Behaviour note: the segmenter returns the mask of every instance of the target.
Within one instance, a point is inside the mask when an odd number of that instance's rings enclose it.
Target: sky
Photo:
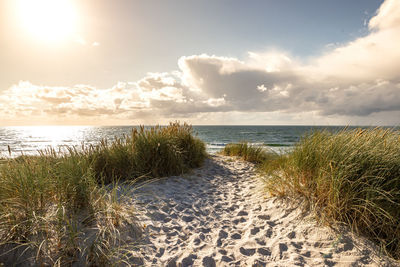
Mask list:
[[[243,1],[239,0],[200,1],[130,0],[0,0],[0,126],[19,125],[129,125],[166,123],[177,120],[197,125],[229,124],[248,125],[400,125],[400,0],[355,0],[351,1],[307,0],[302,1],[286,0]]]

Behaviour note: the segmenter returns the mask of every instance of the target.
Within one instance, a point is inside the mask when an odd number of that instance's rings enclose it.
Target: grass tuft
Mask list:
[[[223,155],[230,156],[235,156],[239,157],[244,160],[254,163],[258,163],[259,164],[276,156],[274,152],[268,151],[264,148],[259,146],[252,146],[249,144],[245,142],[240,142],[242,143],[235,143],[227,144],[224,148],[220,153]]]
[[[146,129],[143,125],[138,129],[134,128],[129,136],[118,138],[110,145],[105,140],[95,147],[91,146],[83,149],[83,153],[92,159],[95,173],[97,179],[107,184],[116,179],[133,179],[139,177],[159,177],[182,174],[191,168],[199,167],[202,163],[206,156],[205,143],[192,135],[192,127],[187,124],[171,123],[168,127],[157,126]]]
[[[135,211],[124,196],[116,193],[121,183],[128,183],[131,188],[131,182],[140,179],[180,174],[201,165],[206,156],[204,143],[192,135],[192,127],[186,124],[172,123],[166,127],[157,126],[149,129],[133,129],[131,135],[116,139],[110,143],[103,141],[96,146],[66,147],[65,152],[61,153],[51,148],[41,151],[39,156],[21,156],[17,158],[3,160],[0,166],[0,263],[15,264],[22,262],[32,265],[46,265],[69,266],[73,263],[80,265],[106,266],[118,263],[121,259],[127,262],[134,256],[131,245],[140,235],[140,227],[135,224]]]
[[[221,153],[230,156],[238,156],[245,160],[256,163],[260,171],[266,175],[265,181],[267,189],[272,196],[282,196],[305,199],[305,207],[311,208],[322,222],[332,225],[343,224],[350,226],[353,231],[366,236],[377,243],[383,251],[399,261],[400,257],[400,135],[398,131],[376,128],[350,130],[344,129],[340,132],[318,131],[312,132],[305,136],[287,154],[269,154],[256,147],[250,146],[246,143],[232,144],[227,145]]]
[[[262,163],[260,167],[271,176],[266,181],[268,190],[272,195],[298,197],[304,198],[308,206],[313,208],[324,222],[331,224],[338,223],[343,223],[350,226],[354,231],[367,236],[379,244],[382,249],[396,259],[400,259],[400,137],[398,132],[385,129],[376,128],[372,129],[343,130],[337,133],[322,131],[313,132],[301,139],[291,152],[272,161]]]

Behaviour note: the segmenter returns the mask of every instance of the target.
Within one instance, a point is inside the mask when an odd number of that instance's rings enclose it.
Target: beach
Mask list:
[[[368,129],[346,130],[336,133],[322,131],[306,136],[287,153],[281,154],[247,143],[228,144],[217,154],[208,154],[204,141],[192,135],[192,127],[187,124],[172,123],[166,127],[132,129],[131,135],[109,142],[105,140],[94,146],[78,148],[66,146],[67,153],[57,152],[54,148],[43,151],[39,156],[24,156],[7,159],[0,166],[0,203],[0,217],[4,223],[0,224],[0,264],[23,266],[51,266],[57,263],[69,266],[399,266],[398,257],[398,169],[399,164],[398,133],[387,129]]]
[[[139,222],[145,229],[140,248],[140,259],[135,263],[146,266],[395,266],[394,262],[380,253],[378,248],[366,239],[354,235],[344,228],[338,231],[326,226],[318,225],[315,217],[307,211],[303,212],[300,201],[292,201],[266,196],[261,178],[255,171],[255,166],[251,163],[220,155],[212,155],[203,166],[186,175],[165,178],[154,181],[136,191],[132,203],[138,211]]]
[[[178,267],[189,266],[400,266],[400,71],[400,0],[339,1],[209,1],[152,1],[0,0],[0,67],[2,75],[0,82],[0,266],[91,266],[95,267],[156,266]]]

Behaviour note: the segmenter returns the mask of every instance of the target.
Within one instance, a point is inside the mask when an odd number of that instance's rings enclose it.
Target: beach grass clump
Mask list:
[[[332,224],[337,223],[343,223],[350,226],[353,230],[369,237],[378,243],[382,249],[391,255],[396,259],[400,259],[400,136],[398,131],[377,128],[373,129],[344,130],[334,133],[327,131],[315,131],[304,137],[294,147],[292,151],[270,162],[266,161],[259,166],[271,176],[266,179],[267,188],[270,194],[278,196],[302,197],[306,202],[307,206],[312,208],[324,222]]]
[[[91,164],[97,181],[106,184],[112,183],[115,179],[125,179],[133,176],[133,171],[135,159],[134,158],[133,146],[130,137],[116,138],[111,143],[103,139],[98,145],[85,147],[79,152],[91,160]]]
[[[66,153],[61,155],[51,148],[41,152],[40,156],[21,156],[17,158],[8,160],[0,166],[0,262],[7,264],[23,263],[30,265],[70,265],[77,261],[83,264],[90,264],[109,259],[113,248],[118,242],[115,229],[122,225],[131,225],[136,236],[140,234],[139,229],[132,220],[134,213],[130,206],[123,206],[122,199],[112,198],[113,190],[108,190],[98,185],[90,160],[81,153],[71,149]]]
[[[116,139],[112,142],[103,141],[96,146],[64,147],[63,153],[51,148],[41,151],[39,156],[23,156],[7,159],[0,164],[0,263],[13,264],[23,262],[29,265],[61,265],[70,266],[74,263],[81,265],[106,266],[118,263],[122,259],[128,261],[135,256],[131,246],[140,235],[140,228],[135,221],[135,211],[125,198],[126,194],[122,194],[118,191],[125,183],[127,188],[135,188],[131,183],[140,179],[181,174],[193,167],[199,166],[206,156],[204,143],[192,136],[192,127],[186,124],[173,123],[166,127],[159,126],[148,129],[144,127],[133,130],[131,135]]]
[[[115,139],[111,144],[103,140],[98,146],[91,146],[81,151],[92,159],[96,177],[101,181],[107,184],[116,179],[124,180],[128,179],[160,177],[174,175],[179,175],[187,171],[191,168],[199,167],[203,162],[206,157],[206,151],[204,142],[192,135],[194,134],[191,126],[185,123],[182,125],[176,122],[166,127],[158,126],[147,128],[142,126],[138,129],[134,128],[130,135]]]
[[[259,146],[253,146],[249,144],[246,142],[242,142],[238,143],[235,143],[227,144],[221,152],[222,155],[231,156],[235,156],[239,157],[244,160],[254,163],[258,163],[259,164],[275,156],[272,152],[268,151],[264,148]]]
[[[138,131],[134,131],[132,135],[132,140],[134,144],[135,157],[136,157],[135,167],[136,175],[149,175],[153,177],[159,177],[173,175],[178,175],[189,170],[190,168],[199,167],[205,159],[206,155],[205,144],[200,140],[192,135],[192,127],[186,124],[182,125],[176,123],[172,123],[167,127],[163,127],[157,126],[146,131],[142,126]]]

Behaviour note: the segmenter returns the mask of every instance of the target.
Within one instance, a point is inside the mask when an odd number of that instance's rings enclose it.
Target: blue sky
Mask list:
[[[388,54],[387,42],[397,41],[397,19],[400,15],[397,0],[378,1],[374,0],[340,1],[315,0],[295,1],[240,1],[236,0],[214,1],[139,1],[128,0],[108,1],[103,0],[81,1],[56,0],[64,5],[60,12],[46,0],[38,0],[36,6],[27,7],[27,1],[2,0],[3,9],[0,31],[0,73],[0,108],[8,108],[7,119],[2,124],[91,124],[94,117],[107,124],[161,123],[175,119],[182,119],[197,124],[206,124],[213,118],[212,124],[244,124],[239,121],[248,121],[252,124],[398,124],[396,103],[385,103],[381,95],[372,94],[387,81],[390,94],[398,95],[397,76],[389,70],[398,53],[397,49],[387,56],[390,62],[378,69],[388,71],[367,79],[367,70],[371,69],[376,51],[365,43],[378,43],[377,47]],[[350,88],[360,88],[360,95],[373,95],[370,102],[366,101],[354,110],[347,108]],[[10,100],[25,97],[32,92],[38,92],[41,97],[11,106]],[[73,7],[73,21],[64,11]],[[100,97],[106,94],[115,102],[109,103]],[[306,91],[311,82],[316,85],[313,92]],[[323,101],[330,102],[329,109],[320,107]],[[351,77],[339,71],[346,68],[352,73]],[[46,28],[53,22],[60,29]],[[248,101],[234,98],[248,96]],[[379,15],[380,6],[387,6]],[[374,16],[379,23],[370,23]],[[390,23],[390,35],[385,26]],[[43,24],[35,23],[45,17]],[[255,97],[263,101],[255,101],[250,98]],[[35,105],[44,101],[39,109]],[[290,109],[289,104],[298,107]],[[20,119],[22,115],[30,120]],[[52,35],[59,37],[56,42]],[[332,95],[335,90],[340,95]],[[222,75],[216,77],[215,71]],[[23,27],[21,21],[27,21]],[[387,112],[394,113],[388,117]],[[354,62],[349,61],[354,56]]]

